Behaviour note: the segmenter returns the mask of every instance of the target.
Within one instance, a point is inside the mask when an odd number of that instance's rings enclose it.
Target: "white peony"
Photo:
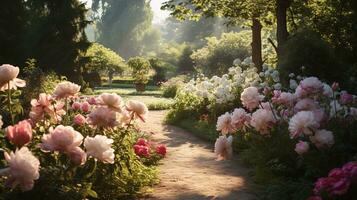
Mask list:
[[[318,148],[330,147],[333,146],[334,142],[334,137],[332,132],[323,129],[321,130],[316,131],[315,135],[310,137],[311,140],[316,146]]]
[[[97,104],[101,105],[106,106],[111,109],[115,111],[120,112],[121,110],[122,102],[123,102],[121,97],[118,95],[114,93],[111,94],[107,93],[102,93],[97,99]]]
[[[311,135],[313,134],[313,130],[317,129],[319,126],[319,124],[313,112],[311,111],[300,111],[291,118],[289,122],[289,129],[291,137],[295,137],[300,135],[303,134],[307,135]]]
[[[221,136],[216,140],[215,144],[215,148],[214,152],[215,152],[217,156],[217,160],[224,160],[229,159],[232,157],[233,153],[232,145],[233,139],[232,135],[227,138],[226,136]]]
[[[5,169],[1,170],[1,174],[7,176],[6,184],[13,188],[15,188],[18,184],[23,191],[27,191],[32,189],[34,185],[34,180],[39,179],[39,173],[40,163],[38,159],[31,153],[27,147],[22,147],[21,149],[17,149],[15,153],[11,151],[9,155],[6,151],[4,155],[9,167]]]
[[[257,109],[252,115],[251,121],[250,123],[252,127],[253,127],[259,132],[264,135],[269,133],[269,129],[276,123],[276,119],[275,119],[273,114],[271,110],[263,109]]]
[[[244,109],[240,108],[237,108],[233,111],[231,119],[231,123],[235,129],[243,129],[247,126],[249,125],[251,118]]]
[[[260,101],[262,101],[264,97],[264,96],[259,94],[258,89],[255,87],[249,87],[245,89],[244,90],[241,95],[241,100],[243,105],[250,110],[252,110],[259,106]]]
[[[127,102],[126,106],[127,110],[133,113],[134,115],[134,117],[136,117],[140,119],[144,122],[145,122],[146,117],[149,111],[148,110],[147,106],[143,103],[138,101],[132,100],[131,100]]]
[[[56,87],[54,92],[53,95],[54,98],[59,99],[71,97],[76,96],[78,92],[79,94],[80,88],[80,86],[76,84],[66,81],[59,83]]]
[[[103,135],[96,135],[94,138],[92,137],[87,136],[84,141],[84,146],[86,150],[87,155],[95,158],[103,162],[104,163],[108,163],[113,164],[115,159],[114,150],[111,146],[111,145],[114,141],[110,139]]]

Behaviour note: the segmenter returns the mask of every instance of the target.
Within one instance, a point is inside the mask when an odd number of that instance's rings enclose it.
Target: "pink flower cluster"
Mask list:
[[[327,193],[330,197],[339,196],[346,194],[351,184],[355,184],[357,180],[357,162],[350,162],[345,164],[342,168],[337,168],[333,169],[329,172],[328,177],[319,178],[316,182],[315,185],[314,192],[316,196],[317,197],[318,197],[323,193]]]
[[[155,144],[151,142],[150,142],[143,138],[139,138],[133,148],[134,148],[135,154],[141,157],[149,158],[152,155],[150,154],[155,153],[161,156],[165,156],[167,152],[167,149],[165,145],[161,144],[155,146]],[[156,150],[153,152],[152,150],[153,147]]]

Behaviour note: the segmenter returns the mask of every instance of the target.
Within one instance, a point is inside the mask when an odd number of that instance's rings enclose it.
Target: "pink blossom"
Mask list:
[[[349,94],[345,91],[343,91],[342,93],[341,91],[340,98],[340,103],[344,105],[344,104],[348,104],[353,102],[353,95]]]
[[[150,157],[150,147],[146,146],[138,145],[134,145],[134,148],[135,154],[141,157]]]
[[[244,90],[241,94],[241,99],[242,103],[245,107],[251,111],[259,106],[259,103],[263,100],[264,96],[259,94],[258,89],[255,87],[249,87],[245,89]]]
[[[147,140],[143,138],[139,138],[136,143],[136,145],[144,146],[148,146],[149,144]]]
[[[244,109],[240,108],[236,108],[233,112],[231,118],[231,124],[234,128],[235,129],[243,129],[247,126],[249,125],[251,119],[250,115],[248,115]]]
[[[296,103],[294,108],[295,112],[304,111],[309,111],[318,109],[319,107],[316,101],[313,100],[309,98],[305,98],[300,100]]]
[[[11,89],[17,89],[17,87],[24,87],[26,86],[26,82],[23,80],[17,78],[17,77],[19,73],[19,68],[8,64],[4,64],[0,66],[0,91],[3,91]]]
[[[17,149],[16,151],[9,154],[6,151],[4,155],[9,167],[4,169],[3,168],[1,175],[5,175],[9,178],[6,181],[6,185],[11,186],[9,187],[14,188],[18,185],[20,186],[21,190],[26,191],[30,190],[33,188],[35,180],[39,179],[39,173],[40,163],[38,159],[31,153],[27,147],[22,147],[21,149]]]
[[[316,131],[315,135],[310,137],[310,139],[316,146],[318,148],[330,147],[333,146],[334,142],[334,137],[332,132],[323,129],[321,130]]]
[[[106,106],[111,109],[115,111],[120,112],[121,111],[121,107],[123,102],[121,97],[118,95],[114,93],[111,94],[107,93],[102,93],[97,99],[97,104],[101,105]]]
[[[84,165],[87,159],[87,155],[80,147],[76,147],[72,149],[68,152],[67,153],[70,158],[72,163],[76,165]]]
[[[67,98],[69,97],[73,97],[77,95],[77,92],[78,94],[80,90],[80,86],[76,84],[67,81],[63,81],[65,82],[62,82],[57,85],[53,94],[54,98],[59,99]]]
[[[339,83],[335,82],[332,84],[332,87],[333,91],[337,91],[339,88]]]
[[[89,97],[87,100],[87,102],[91,105],[96,105],[97,104],[96,99],[95,97]]]
[[[80,109],[84,112],[86,113],[90,111],[90,104],[87,102],[83,102],[81,105]]]
[[[133,100],[129,100],[131,101],[128,101],[126,106],[127,110],[133,113],[134,115],[134,117],[141,119],[141,121],[145,122],[146,115],[148,114],[148,109],[144,103],[137,101]]]
[[[289,122],[289,129],[291,137],[295,137],[300,135],[303,134],[308,135],[312,135],[313,133],[312,129],[313,130],[317,129],[319,126],[319,125],[312,111],[300,111],[291,118]]]
[[[8,126],[6,129],[6,136],[12,143],[18,147],[20,147],[30,142],[32,138],[32,127],[30,123],[26,120],[22,120],[24,121],[21,121],[17,124],[13,126]]]
[[[227,112],[219,117],[218,116],[216,128],[217,131],[221,131],[222,134],[234,133],[235,131],[235,129],[233,125],[232,124],[232,120],[231,115]]]
[[[295,94],[300,98],[310,95],[315,95],[323,92],[323,84],[318,78],[314,77],[308,77],[301,81],[299,86],[296,89]]]
[[[157,146],[156,149],[156,153],[162,156],[165,156],[167,152],[167,149],[165,145],[161,144]]]
[[[113,111],[108,108],[104,107],[97,107],[96,109],[92,110],[88,116],[87,121],[90,125],[98,127],[114,127],[118,125],[117,117],[116,112]]]
[[[296,98],[295,94],[293,94],[286,92],[282,92],[275,90],[274,93],[274,95],[272,99],[273,103],[282,104],[287,106],[291,106],[294,102],[296,99]]]
[[[78,114],[74,117],[73,121],[75,124],[81,126],[85,124],[86,123],[86,119],[83,115],[79,114]]]
[[[50,95],[43,93],[41,93],[38,99],[33,99],[31,102],[32,107],[29,115],[31,119],[35,122],[41,120],[45,117],[46,114],[52,118],[56,122],[61,120],[61,116],[67,113],[63,110],[64,104],[62,103],[55,103]]]
[[[296,145],[295,147],[295,151],[300,155],[307,153],[309,150],[309,145],[308,143],[303,141],[299,141]]]
[[[275,119],[273,114],[272,111],[264,109],[259,109],[252,114],[251,125],[252,126],[259,132],[264,135],[267,134],[269,134],[269,129],[276,123],[276,119]]]
[[[234,137],[230,136],[228,138],[225,136],[221,136],[216,140],[215,144],[215,148],[214,151],[217,156],[217,160],[222,160],[231,159],[233,154],[232,144],[233,140],[233,138]]]
[[[349,188],[350,184],[349,174],[343,170],[339,168],[334,168],[336,169],[331,170],[328,176],[328,177],[319,178],[315,184],[314,193],[318,195],[319,194],[323,192],[327,192],[330,196],[337,196],[345,194]]]
[[[348,162],[350,163],[346,163],[342,168],[343,171],[349,174],[349,176],[355,183],[357,180],[357,162]]]
[[[130,123],[132,119],[132,117],[129,112],[130,111],[125,110],[127,109],[122,109],[122,110],[118,115],[119,119],[119,123],[120,122],[122,126],[126,125]]]
[[[42,143],[38,146],[44,151],[54,151],[65,152],[69,152],[73,149],[81,145],[83,138],[83,136],[78,132],[74,130],[72,126],[67,126],[59,125],[54,129],[51,127],[49,131],[51,133],[43,135],[42,140],[41,138]]]
[[[111,146],[114,141],[115,140],[110,139],[103,135],[96,135],[95,137],[91,137],[87,136],[85,139],[84,144],[85,149],[86,147],[87,155],[91,156],[103,162],[104,163],[108,163],[113,164],[115,159],[114,150]]]
[[[81,107],[81,103],[77,102],[74,102],[71,107],[72,107],[73,110],[80,110]]]

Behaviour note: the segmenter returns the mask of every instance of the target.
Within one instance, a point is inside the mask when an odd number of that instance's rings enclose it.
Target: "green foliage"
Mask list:
[[[111,81],[114,75],[123,73],[127,68],[123,58],[121,58],[118,54],[102,45],[97,43],[93,43],[89,49],[87,51],[84,57],[88,58],[90,60],[86,64],[84,69],[85,73],[84,79],[91,84],[91,83],[96,82],[97,84],[101,82],[96,79],[98,79],[96,75],[99,72],[103,73],[107,75],[108,75],[110,81]],[[94,86],[93,83],[92,86]]]
[[[161,82],[165,81],[168,73],[169,71],[173,71],[173,67],[168,63],[167,63],[160,59],[156,58],[153,58],[149,59],[150,64],[153,70],[155,70],[155,74],[153,77],[153,81],[155,85],[159,84]]]
[[[161,90],[163,90],[163,97],[172,98],[173,98],[176,96],[177,92],[180,88],[184,86],[185,81],[187,80],[187,76],[183,75],[179,75],[179,76],[174,77],[170,79],[166,82],[164,82],[161,86]]]
[[[183,50],[182,54],[181,55],[177,64],[179,73],[180,72],[193,72],[194,70],[194,63],[191,57],[190,57],[193,53],[193,51],[191,47],[190,46],[186,46]]]
[[[191,56],[198,70],[206,74],[211,76],[215,74],[221,75],[227,72],[229,67],[231,67],[234,60],[238,58],[242,60],[249,55],[249,32],[244,31],[237,33],[223,33],[220,39],[214,37],[206,38],[208,44],[202,48],[195,51]]]
[[[345,77],[342,77],[343,74],[339,72],[341,69],[338,62],[335,58],[335,55],[332,48],[316,33],[309,31],[302,31],[297,33],[289,39],[283,47],[279,62],[279,66],[283,78],[287,78],[289,73],[301,74],[302,73],[307,76],[318,76],[325,80],[327,80],[330,82],[342,80]],[[301,70],[301,66],[305,66],[303,70]]]
[[[130,58],[128,62],[127,61],[128,66],[132,69],[132,75],[135,80],[135,83],[138,84],[144,84],[148,83],[150,77],[150,73],[151,67],[150,63],[147,59],[140,57],[133,57],[135,58]]]

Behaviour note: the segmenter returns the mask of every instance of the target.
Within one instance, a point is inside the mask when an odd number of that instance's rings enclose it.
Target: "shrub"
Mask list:
[[[138,84],[147,84],[149,80],[150,76],[150,71],[151,67],[150,63],[147,59],[140,57],[133,57],[135,58],[130,58],[128,62],[129,67],[132,69],[132,75],[135,80],[135,83]]]
[[[184,83],[187,78],[188,77],[184,75],[181,75],[174,77],[165,82],[161,85],[161,89],[163,90],[163,97],[172,98],[174,98],[175,97],[178,90],[182,87]]]

